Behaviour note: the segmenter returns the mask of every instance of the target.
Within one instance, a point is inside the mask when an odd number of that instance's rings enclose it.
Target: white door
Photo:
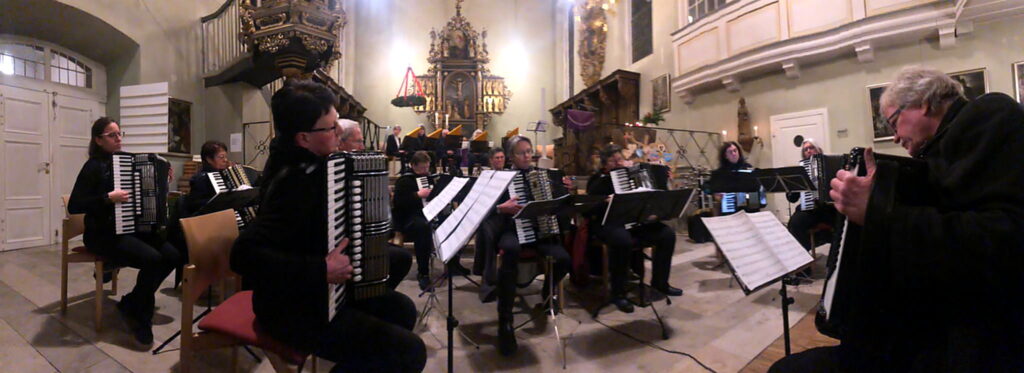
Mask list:
[[[807,139],[812,139],[827,153],[829,152],[828,123],[828,113],[826,108],[807,111],[770,116],[772,156],[772,167],[796,166],[801,158],[800,147],[803,141]],[[773,193],[771,210],[783,221],[788,221],[790,210],[790,206],[783,193]]]
[[[59,223],[64,216],[64,209],[59,199],[61,195],[70,195],[79,172],[88,156],[88,147],[90,140],[90,131],[92,123],[106,112],[97,100],[88,100],[65,95],[56,94],[52,96],[54,114],[51,135],[51,141],[53,153],[53,168],[52,189],[54,193],[53,203],[51,211],[51,222],[55,223],[54,229],[60,229]]]
[[[0,85],[0,129],[2,133],[0,171],[3,178],[0,196],[3,204],[0,208],[0,251],[51,244],[55,241],[51,230],[50,207],[53,201],[50,191],[52,166],[49,154],[49,130],[50,100],[45,92]]]

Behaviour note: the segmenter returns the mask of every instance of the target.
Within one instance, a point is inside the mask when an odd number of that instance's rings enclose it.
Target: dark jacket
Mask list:
[[[934,197],[915,205],[883,198],[892,195],[897,179],[893,162],[879,162],[865,219],[861,256],[870,266],[857,268],[870,274],[857,304],[863,326],[842,342],[885,357],[893,370],[930,371],[1024,371],[1024,235],[1024,165],[1024,109],[1004,93],[985,94],[970,103],[961,100],[950,106],[935,135],[923,148],[919,157],[928,163],[927,186]]]
[[[114,229],[114,205],[108,198],[108,193],[114,190],[111,165],[112,156],[108,154],[103,156],[89,158],[82,167],[78,175],[71,194],[69,203],[67,207],[70,214],[85,214],[84,222],[85,226],[84,241],[87,246],[92,247],[109,246],[113,244],[115,236]]]
[[[405,227],[411,218],[417,215],[423,216],[422,209],[424,206],[423,201],[417,194],[419,190],[416,179],[418,176],[410,172],[402,174],[395,182],[393,203],[392,208],[392,216],[396,227]]]
[[[387,136],[385,147],[385,154],[388,156],[398,156],[401,144],[398,142],[397,137],[393,134]]]
[[[213,198],[216,194],[215,190],[208,176],[208,173],[217,171],[204,162],[201,171],[195,174],[189,181],[190,189],[189,194],[185,196],[186,211],[187,215],[182,216],[189,216],[197,212]]]
[[[265,177],[270,181],[261,189],[262,199],[254,225],[241,233],[231,253],[231,268],[253,284],[253,307],[259,327],[278,340],[304,351],[312,352],[327,324],[326,240],[326,179],[323,171],[324,159],[293,145],[274,144],[265,169]]]

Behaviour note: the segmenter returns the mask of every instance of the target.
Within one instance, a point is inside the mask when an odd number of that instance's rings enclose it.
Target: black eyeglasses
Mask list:
[[[896,126],[902,111],[907,105],[901,105],[898,109],[893,112],[886,120],[886,124],[895,132],[897,131]]]
[[[336,127],[334,126],[330,127],[318,128],[314,128],[306,131],[301,131],[304,132],[308,132],[310,133],[327,131],[336,130]]]

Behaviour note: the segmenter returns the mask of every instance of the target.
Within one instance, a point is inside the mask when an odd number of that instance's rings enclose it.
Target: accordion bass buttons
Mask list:
[[[354,259],[356,261],[360,261],[362,259],[362,255],[360,254],[356,254],[351,258]]]
[[[357,275],[352,278],[354,282],[360,282],[362,280],[362,276],[361,275]]]
[[[360,218],[354,218],[353,221],[354,224],[360,224],[362,223],[362,219]],[[356,228],[357,231],[360,228]]]
[[[361,262],[359,261],[355,261],[352,263],[353,267],[359,267],[361,266]]]
[[[353,243],[354,246],[358,247],[362,245],[362,240],[356,239]]]
[[[362,204],[360,203],[357,203],[353,204],[352,208],[356,210],[360,210],[362,208]]]
[[[360,275],[362,272],[362,268],[354,268],[353,270],[353,274],[358,275]]]
[[[362,181],[358,180],[353,180],[352,182],[352,186],[356,187],[360,187],[362,185]]]
[[[357,188],[353,188],[352,192],[357,195],[361,194],[362,190],[362,188],[356,187]],[[353,182],[353,184],[354,186],[357,181],[355,182]]]

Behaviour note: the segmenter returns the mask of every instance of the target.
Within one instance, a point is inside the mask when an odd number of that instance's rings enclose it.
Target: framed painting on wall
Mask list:
[[[986,68],[979,68],[981,69],[976,69],[950,73],[948,75],[963,86],[965,95],[968,100],[973,100],[987,92],[987,77],[985,73]]]
[[[889,83],[866,86],[867,89],[873,134],[873,138],[875,142],[892,140],[894,136],[894,132],[887,124],[881,112],[879,101],[882,94]]]
[[[1020,61],[1022,62],[1017,62],[1012,65],[1015,96],[1018,102],[1024,104],[1024,97],[1021,96],[1024,95],[1024,61]]]
[[[670,81],[670,74],[664,74],[652,80],[652,111],[655,113],[663,113],[671,110]]]
[[[186,155],[191,154],[191,102],[170,98],[168,112],[169,118],[168,127],[168,152],[182,154]]]

